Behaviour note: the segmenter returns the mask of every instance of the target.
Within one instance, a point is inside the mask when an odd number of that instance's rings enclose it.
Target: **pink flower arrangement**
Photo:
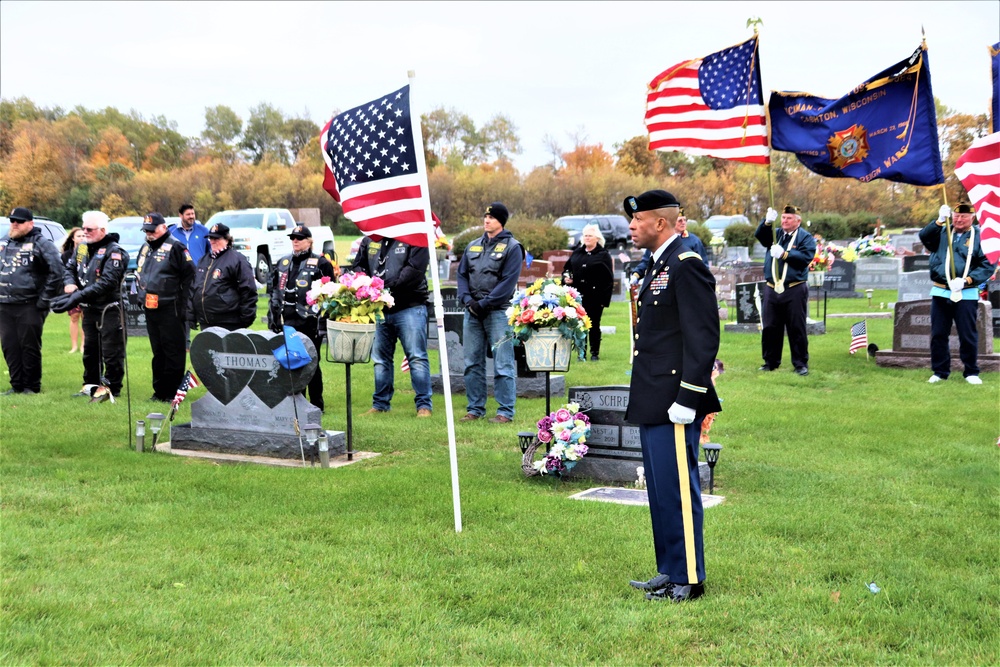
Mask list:
[[[307,303],[318,316],[344,322],[361,323],[374,323],[383,320],[383,308],[394,306],[394,300],[381,278],[368,276],[363,273],[348,273],[341,275],[337,282],[325,277],[313,282],[306,296]]]
[[[537,421],[537,439],[547,445],[548,451],[544,458],[531,464],[542,474],[553,474],[560,475],[573,467],[589,450],[585,442],[590,433],[590,422],[588,417],[580,411],[577,403],[570,403]]]

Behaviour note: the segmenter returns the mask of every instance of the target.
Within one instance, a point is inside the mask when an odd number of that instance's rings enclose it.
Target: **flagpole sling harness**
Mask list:
[[[774,290],[777,294],[781,294],[786,290],[784,285],[787,275],[788,265],[787,260],[784,264],[780,278],[777,278],[778,268],[778,259],[772,256],[772,276],[775,279]],[[783,250],[782,256],[789,251],[793,246],[798,233],[798,228],[790,236],[787,247],[782,247],[780,243],[773,243]]]
[[[976,227],[973,225],[970,229],[970,237],[968,244],[969,251],[967,255],[964,270],[961,278],[963,282],[963,288],[958,290],[951,289],[951,281],[958,277],[955,259],[953,243],[954,231],[951,226],[949,220],[946,230],[948,237],[948,248],[945,266],[945,275],[948,282],[948,288],[951,293],[949,297],[951,301],[956,303],[962,300],[962,291],[967,284],[967,280],[971,263],[971,251],[975,247],[976,233]]]

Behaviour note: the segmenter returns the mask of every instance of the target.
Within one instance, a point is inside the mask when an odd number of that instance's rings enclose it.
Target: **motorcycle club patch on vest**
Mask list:
[[[158,309],[158,295],[149,293],[147,293],[145,299],[145,307],[148,309]]]

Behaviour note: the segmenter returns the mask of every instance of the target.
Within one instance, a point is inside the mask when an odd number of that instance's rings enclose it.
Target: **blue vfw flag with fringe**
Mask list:
[[[853,178],[862,181],[881,179],[923,186],[937,185],[945,182],[939,149],[936,115],[926,46],[922,45],[908,58],[882,71],[839,99],[828,99],[801,92],[772,91],[769,104],[772,149],[795,153],[801,163],[814,172],[826,177]]]
[[[992,124],[992,132],[1000,132],[1000,41],[990,47],[992,78],[992,102],[991,106]]]

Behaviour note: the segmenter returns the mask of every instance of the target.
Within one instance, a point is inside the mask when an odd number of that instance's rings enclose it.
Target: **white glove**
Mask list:
[[[765,219],[765,223],[773,223],[778,218],[778,214],[776,210],[769,207],[766,212]]]
[[[630,277],[629,285],[631,286],[635,286],[639,281],[639,275],[636,273],[632,273]]]
[[[695,410],[678,404],[675,401],[668,410],[668,416],[672,423],[685,425],[692,423],[695,417]]]
[[[966,287],[966,282],[963,278],[957,277],[948,281],[949,289],[953,292],[960,291]]]
[[[951,210],[949,206],[945,204],[940,207],[939,212],[939,216],[937,222],[943,223],[949,218],[951,214]]]
[[[769,253],[773,259],[780,260],[784,254],[785,250],[777,246],[773,246],[769,249]]]

